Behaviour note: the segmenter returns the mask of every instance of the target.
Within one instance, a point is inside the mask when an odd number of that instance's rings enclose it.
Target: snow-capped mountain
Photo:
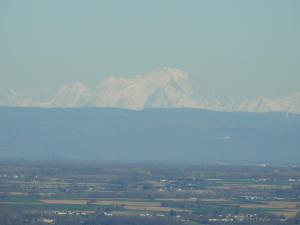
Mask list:
[[[14,107],[12,106],[27,107],[35,105],[31,98],[26,98],[19,96],[14,90],[10,90],[6,93],[1,93],[0,98],[0,106],[9,106]]]
[[[300,92],[288,97],[278,99],[260,98],[246,98],[241,101],[234,101],[233,99],[223,95],[210,94],[207,96],[200,95],[195,93],[188,75],[182,70],[167,68],[163,68],[144,75],[140,75],[130,79],[118,78],[111,76],[103,80],[93,88],[88,87],[80,82],[71,83],[60,87],[54,95],[47,99],[37,100],[33,100],[29,98],[22,98],[13,91],[0,96],[0,105],[4,106],[39,107],[111,107],[115,108],[140,109],[156,107],[167,108],[179,108],[183,107],[207,109],[217,111],[234,111],[257,112],[282,111],[289,112],[300,113]]]
[[[195,107],[197,103],[193,100],[192,93],[192,89],[189,80],[188,75],[182,71],[175,69],[161,69],[148,74],[131,79],[126,79],[110,77],[107,78],[98,84],[94,90],[91,101],[91,103],[97,106],[114,107],[137,109],[142,109],[148,107]]]
[[[258,112],[265,112],[276,111],[291,112],[300,113],[300,93],[295,93],[294,95],[287,97],[277,99],[261,98],[246,98],[242,100],[237,109],[237,111]]]
[[[48,107],[73,107],[88,106],[88,101],[90,97],[91,93],[91,89],[88,87],[79,82],[75,82],[71,84],[64,85],[58,89],[58,90],[51,99],[45,102],[41,102],[42,105]]]

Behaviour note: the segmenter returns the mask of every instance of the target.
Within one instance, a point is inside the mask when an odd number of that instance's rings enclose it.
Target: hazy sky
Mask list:
[[[267,96],[274,97],[288,95],[300,90],[300,0],[205,0],[109,0],[105,1],[45,0],[0,0],[0,91],[11,89],[26,95],[52,94],[59,85],[78,80],[91,86],[108,75],[128,77],[149,72],[161,67],[174,67],[186,71],[194,81],[207,85],[234,97],[255,96]]]

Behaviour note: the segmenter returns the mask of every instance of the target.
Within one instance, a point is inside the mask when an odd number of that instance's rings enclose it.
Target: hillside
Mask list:
[[[53,158],[86,160],[165,161],[173,162],[178,161],[203,162],[214,161],[249,161],[253,162],[278,161],[291,162],[300,160],[299,146],[300,120],[299,114],[271,113],[232,113],[190,109],[150,109],[138,111],[121,109],[100,108],[52,109],[24,108],[17,108],[1,107],[0,112],[0,152],[2,158]]]

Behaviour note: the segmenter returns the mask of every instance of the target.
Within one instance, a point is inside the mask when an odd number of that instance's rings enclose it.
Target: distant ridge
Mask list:
[[[111,76],[103,80],[93,88],[88,87],[78,81],[73,83],[64,85],[58,89],[56,93],[48,99],[36,100],[29,98],[22,98],[13,90],[0,96],[0,105],[5,106],[34,107],[44,107],[48,108],[57,107],[106,107],[132,109],[139,110],[147,108],[192,108],[205,109],[217,111],[265,112],[270,112],[275,111],[300,113],[300,93],[296,93],[291,96],[277,99],[261,98],[245,98],[240,101],[236,101],[226,96],[216,96],[213,94],[210,96],[203,96],[196,94],[192,87],[189,77],[184,71],[178,69],[168,68],[163,68],[147,74],[137,76],[131,79],[119,78]]]
[[[174,109],[153,109],[137,110],[102,108],[26,108],[0,107],[0,150],[1,158],[46,159],[60,158],[65,159],[88,160],[146,161],[173,162],[214,162],[218,161],[243,162],[289,162],[300,163],[300,154],[299,150],[300,142],[300,115],[291,113],[287,117],[286,113],[262,113],[220,112],[186,108]]]

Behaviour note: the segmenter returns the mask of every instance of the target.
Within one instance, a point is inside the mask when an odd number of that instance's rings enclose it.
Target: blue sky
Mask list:
[[[11,89],[25,95],[47,95],[55,91],[58,86],[77,80],[91,86],[108,75],[115,75],[121,77],[132,77],[138,74],[146,73],[161,67],[174,67],[187,71],[193,81],[217,90],[234,97],[259,96],[276,97],[289,95],[300,90],[300,0],[228,0],[224,1],[210,0],[150,0],[112,0],[102,1],[50,0],[46,1],[36,0],[0,0],[0,91]]]

